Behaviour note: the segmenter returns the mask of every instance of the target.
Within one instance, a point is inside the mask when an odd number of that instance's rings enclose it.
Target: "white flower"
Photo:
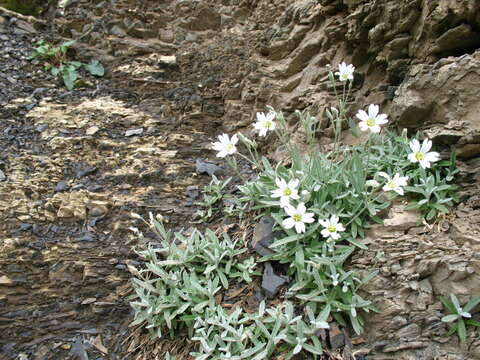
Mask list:
[[[380,125],[386,124],[388,122],[386,114],[379,114],[379,106],[374,104],[370,104],[368,108],[368,114],[363,110],[359,110],[356,116],[360,120],[359,126],[361,131],[365,131],[369,130],[375,133],[379,133],[381,129]]]
[[[257,117],[257,121],[254,125],[255,129],[260,131],[259,132],[259,136],[266,136],[267,132],[275,129],[276,125],[277,124],[273,121],[276,115],[274,112],[269,112],[266,114],[262,112],[257,112],[256,117]]]
[[[294,227],[297,233],[304,233],[306,230],[305,223],[314,223],[313,213],[307,213],[304,203],[299,203],[296,209],[295,207],[288,205],[290,206],[285,207],[285,211],[289,217],[283,220],[282,224],[285,229],[290,229]]]
[[[237,135],[233,135],[231,140],[227,134],[223,134],[218,136],[219,142],[216,142],[212,143],[213,149],[218,152],[217,157],[226,157],[227,155],[231,155],[235,153],[237,150],[236,145],[238,141],[238,139]]]
[[[328,239],[327,240],[327,241],[332,240],[336,240],[340,238],[342,236],[338,233],[345,231],[345,230],[344,226],[340,223],[339,222],[339,217],[334,215],[332,215],[329,219],[323,220],[319,220],[319,222],[324,228],[321,232],[322,236]]]
[[[380,185],[376,180],[372,179],[371,180],[367,180],[365,183],[366,186],[369,187],[376,188]]]
[[[384,172],[379,172],[378,175],[384,177],[387,181],[387,183],[383,186],[383,190],[387,192],[388,191],[393,191],[400,195],[404,195],[404,191],[402,187],[407,185],[408,176],[401,177],[399,173],[396,173],[393,178],[389,177],[391,176]]]
[[[275,181],[278,189],[272,191],[272,197],[276,198],[280,198],[280,205],[282,208],[290,205],[290,199],[298,200],[301,197],[299,197],[297,188],[299,184],[299,180],[295,179],[290,180],[288,183],[283,179],[277,178]]]
[[[310,192],[306,190],[302,190],[301,193],[302,199],[304,202],[308,202],[309,201],[311,197],[311,193]]]
[[[410,148],[413,152],[408,155],[408,159],[413,163],[418,162],[423,169],[430,168],[432,162],[436,162],[440,160],[440,154],[437,152],[428,152],[432,147],[432,141],[428,139],[424,139],[423,143],[420,145],[419,140],[413,139],[409,144]]]
[[[348,80],[353,81],[353,75],[355,68],[352,64],[348,65],[344,62],[343,62],[339,65],[339,69],[340,70],[335,73],[339,78],[339,80],[343,82]]]
[[[339,274],[331,274],[330,276],[332,279],[332,284],[333,286],[337,286],[338,284]]]

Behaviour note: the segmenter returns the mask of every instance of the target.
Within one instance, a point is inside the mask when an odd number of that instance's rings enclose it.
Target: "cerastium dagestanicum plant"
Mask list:
[[[184,327],[199,345],[194,355],[196,359],[266,359],[276,352],[284,353],[288,359],[302,351],[309,352],[315,357],[323,352],[317,331],[330,327],[327,322],[332,317],[343,326],[351,326],[356,333],[362,333],[364,324],[362,313],[376,309],[358,293],[360,288],[374,276],[375,272],[362,277],[346,267],[347,260],[356,248],[367,248],[361,241],[371,223],[382,224],[381,212],[390,207],[393,201],[410,201],[409,207],[419,209],[423,217],[419,222],[433,221],[440,215],[446,213],[456,200],[455,187],[452,183],[456,170],[454,157],[442,161],[429,140],[409,139],[406,132],[398,135],[383,128],[389,121],[387,115],[381,113],[378,105],[372,104],[356,113],[357,121],[349,117],[347,107],[354,77],[354,66],[342,63],[336,73],[330,72],[329,77],[334,89],[338,89],[336,106],[325,110],[335,134],[332,149],[327,152],[320,151],[316,139],[319,121],[307,112],[296,112],[308,143],[308,151],[302,151],[290,139],[290,130],[282,113],[268,107],[266,113],[258,113],[254,127],[261,137],[275,134],[288,152],[286,160],[279,164],[273,164],[265,157],[259,155],[256,142],[239,133],[231,136],[223,133],[213,145],[218,157],[225,158],[241,182],[228,214],[235,214],[234,208],[254,210],[257,215],[270,215],[275,221],[276,238],[270,246],[274,253],[259,260],[283,263],[291,280],[281,306],[266,308],[264,301],[254,315],[237,308],[231,313],[215,302],[215,296],[227,289],[231,280],[249,282],[255,274],[255,260],[251,258],[240,262],[237,257],[246,250],[226,235],[220,240],[211,230],[203,234],[195,230],[189,237],[176,233],[176,240],[169,239],[162,224],[154,221],[154,226],[162,237],[162,246],[157,249],[151,248],[141,253],[146,258],[146,267],[134,281],[138,299],[132,303],[136,311],[136,323],[144,322],[160,336],[165,328],[172,332]],[[367,131],[368,139],[359,145],[346,146],[341,144],[341,133],[347,123],[353,135]],[[253,181],[245,181],[236,160],[247,161],[258,175]],[[222,195],[216,194],[211,203]]]
[[[450,313],[442,318],[442,322],[451,323],[455,323],[450,328],[448,335],[453,335],[456,331],[461,342],[465,342],[467,338],[467,326],[480,327],[480,322],[472,318],[472,311],[480,302],[480,296],[475,296],[471,298],[463,308],[462,307],[458,299],[455,295],[451,294],[449,298],[445,297],[440,297],[441,302]]]

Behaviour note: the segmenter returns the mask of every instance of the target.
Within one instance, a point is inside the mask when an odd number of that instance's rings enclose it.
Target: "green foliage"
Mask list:
[[[212,179],[209,185],[205,186],[203,190],[203,200],[196,204],[204,209],[198,209],[195,215],[199,220],[197,221],[198,223],[205,222],[218,212],[219,208],[214,206],[224,197],[223,192],[225,188],[230,182],[233,178],[229,178],[223,181],[218,179],[215,175],[212,175]]]
[[[50,70],[53,77],[61,77],[68,90],[72,90],[78,77],[78,70],[82,67],[92,75],[97,76],[103,76],[105,72],[103,65],[98,60],[92,60],[90,63],[86,64],[76,61],[69,60],[67,55],[69,48],[75,44],[75,39],[64,43],[58,46],[53,46],[42,41],[39,41],[34,51],[29,58],[35,63],[43,63],[45,70]]]
[[[144,269],[138,271],[138,277],[133,280],[137,300],[131,303],[136,313],[134,325],[147,322],[147,326],[154,334],[161,337],[166,327],[173,336],[175,331],[188,328],[191,336],[192,326],[195,319],[205,316],[205,311],[216,306],[215,297],[220,290],[229,288],[229,280],[237,278],[247,282],[251,282],[251,276],[255,274],[253,258],[240,261],[239,256],[244,253],[247,249],[238,249],[235,242],[226,234],[220,239],[209,229],[204,235],[195,229],[189,237],[177,232],[173,235],[166,230],[161,222],[151,218],[152,227],[161,240],[161,249],[151,247],[139,253],[146,261]]]
[[[445,308],[451,313],[445,316],[440,320],[447,323],[456,322],[450,328],[448,335],[450,336],[456,332],[461,342],[464,343],[467,338],[467,325],[478,327],[480,328],[480,322],[476,320],[472,319],[471,311],[480,303],[480,296],[476,296],[472,297],[468,303],[462,308],[457,297],[455,295],[451,294],[449,298],[444,297],[440,297],[440,299]]]

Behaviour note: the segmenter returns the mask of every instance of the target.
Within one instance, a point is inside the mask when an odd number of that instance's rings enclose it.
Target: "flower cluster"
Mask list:
[[[306,190],[301,191],[299,196],[300,180],[295,178],[289,179],[275,178],[276,189],[271,192],[271,197],[279,200],[279,205],[287,215],[281,225],[286,229],[295,229],[297,233],[306,233],[306,225],[314,222],[314,213],[309,212],[305,204],[310,198],[311,194]],[[369,131],[375,134],[380,133],[383,125],[388,124],[388,115],[380,113],[380,107],[375,104],[369,104],[367,111],[359,110],[356,115],[359,120],[358,125],[361,131]],[[432,141],[426,138],[421,145],[417,139],[410,141],[409,146],[412,152],[407,156],[410,162],[419,164],[423,169],[430,168],[432,163],[440,160],[439,153],[431,151]],[[319,219],[319,223],[324,227],[320,234],[329,242],[340,239],[345,229],[338,216],[332,215],[327,219]],[[380,171],[377,176],[386,179],[381,190],[388,192],[392,191],[399,195],[404,195],[404,188],[407,184],[409,177],[398,173],[391,175]],[[224,157],[235,154],[237,150],[238,136],[244,139],[243,135],[234,135],[230,138],[227,134],[223,134],[218,137],[219,141],[212,144],[213,149],[217,151],[217,157]],[[256,115],[256,121],[253,125],[259,136],[264,137],[268,132],[276,130],[276,113],[272,111],[265,113],[259,111]],[[353,82],[355,67],[342,62],[335,74],[341,82]],[[366,180],[365,187],[375,189],[382,185],[376,179]],[[332,107],[330,114],[337,119],[340,115],[338,110]],[[313,191],[317,191],[321,188],[317,186]]]

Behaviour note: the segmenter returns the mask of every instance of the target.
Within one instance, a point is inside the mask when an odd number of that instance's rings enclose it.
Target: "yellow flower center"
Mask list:
[[[337,232],[335,231],[337,230],[336,227],[334,225],[329,225],[327,228],[327,230],[331,233]]]
[[[425,155],[423,153],[419,152],[418,151],[415,155],[415,158],[420,161],[424,159],[425,157]]]
[[[367,126],[371,127],[375,125],[375,119],[369,118],[366,122]]]
[[[303,217],[299,214],[294,214],[292,218],[293,218],[295,222],[301,222],[302,218]]]
[[[226,147],[227,152],[228,151],[232,151],[234,147],[234,145],[230,144],[229,143]]]
[[[283,192],[283,195],[285,196],[289,196],[293,193],[292,192],[290,188],[285,188]]]
[[[391,181],[389,183],[388,181],[387,187],[391,189],[395,189],[397,187],[395,183],[396,182]]]
[[[268,130],[272,125],[273,124],[269,121],[266,121],[265,126]]]
[[[348,80],[348,75],[346,74],[341,74],[341,80]]]

